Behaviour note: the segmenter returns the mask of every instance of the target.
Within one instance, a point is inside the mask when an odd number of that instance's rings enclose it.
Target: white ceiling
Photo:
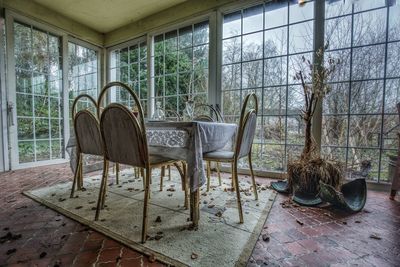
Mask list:
[[[143,18],[178,4],[187,1],[185,0],[66,0],[32,0],[35,2],[80,23],[85,25],[101,33],[106,33],[125,25]]]

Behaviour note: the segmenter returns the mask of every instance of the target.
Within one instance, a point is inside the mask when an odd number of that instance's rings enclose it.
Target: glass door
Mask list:
[[[10,74],[10,78],[15,81],[15,87],[10,85],[9,96],[9,104],[13,111],[15,118],[11,118],[13,122],[9,127],[12,147],[11,154],[12,168],[23,165],[60,159],[64,157],[63,152],[64,137],[63,132],[63,110],[62,105],[63,101],[62,78],[62,46],[61,38],[50,33],[18,22],[13,22],[13,40],[14,58],[10,61],[15,64],[9,67],[15,72]]]

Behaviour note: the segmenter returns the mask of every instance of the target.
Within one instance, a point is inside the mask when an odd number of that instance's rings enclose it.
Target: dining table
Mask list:
[[[154,155],[172,159],[184,161],[187,167],[186,172],[186,178],[189,185],[190,195],[190,216],[193,226],[197,228],[200,216],[199,209],[200,187],[206,183],[206,174],[203,161],[203,153],[219,150],[232,150],[238,129],[236,124],[216,122],[200,121],[152,121],[148,120],[145,124],[149,151],[150,155]],[[70,158],[71,167],[73,172],[76,165],[77,156],[76,153],[76,144],[75,137],[71,136],[67,144],[66,148]]]

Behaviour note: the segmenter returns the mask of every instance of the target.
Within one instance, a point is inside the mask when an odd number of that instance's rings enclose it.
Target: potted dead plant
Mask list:
[[[321,64],[317,67],[303,56],[301,64],[305,64],[308,74],[304,71],[297,71],[293,78],[301,83],[304,95],[304,106],[300,114],[301,118],[304,123],[305,131],[305,136],[304,147],[299,158],[295,159],[290,159],[288,163],[288,172],[287,181],[271,184],[273,188],[280,192],[292,193],[293,200],[305,205],[315,205],[322,202],[318,197],[320,182],[333,186],[336,190],[340,186],[343,176],[343,171],[340,163],[322,158],[319,152],[316,148],[315,140],[313,136],[312,129],[313,116],[318,105],[331,90],[331,85],[327,82],[340,62],[340,60],[328,57],[325,64]],[[318,50],[316,55],[319,59],[323,58],[324,51],[328,45]],[[308,80],[312,80],[312,84],[305,83]]]

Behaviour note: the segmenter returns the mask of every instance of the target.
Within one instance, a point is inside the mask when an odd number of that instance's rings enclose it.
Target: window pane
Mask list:
[[[387,56],[387,64],[386,77],[400,77],[400,42],[396,42],[394,43],[389,43],[387,49],[388,49]]]
[[[296,3],[290,4],[290,8],[289,15],[290,13],[289,22],[292,23],[311,19],[313,18],[314,10],[314,2],[307,2],[309,3],[302,4],[298,4]]]
[[[288,5],[286,2],[282,1],[282,2],[269,3],[265,5],[265,27],[266,29],[280,26],[284,25],[288,23]]]
[[[338,116],[334,115],[336,116],[324,116],[322,124],[322,144],[325,145],[342,146],[346,146],[347,144],[347,135],[348,123],[347,116]]]
[[[370,46],[358,48],[353,48],[353,63],[352,70],[353,74],[353,79],[358,80],[376,78],[382,78],[384,74],[385,50],[385,45],[377,45],[373,46]]]
[[[384,42],[386,38],[386,8],[377,10],[366,12],[354,15],[353,38],[353,45],[364,45],[377,43]]]
[[[351,16],[345,16],[347,17],[342,17],[334,19],[327,20],[325,26],[325,42],[329,44],[329,49],[336,49],[350,47],[351,45]]]
[[[242,33],[241,28],[241,11],[233,13],[232,14],[224,15],[223,34],[223,38],[226,38],[239,35]]]
[[[253,7],[243,10],[243,34],[262,30],[263,28],[263,5]]]
[[[267,57],[277,56],[282,55],[286,55],[287,53],[287,27],[283,27],[275,29],[266,31],[265,30],[264,47],[264,56]]]

